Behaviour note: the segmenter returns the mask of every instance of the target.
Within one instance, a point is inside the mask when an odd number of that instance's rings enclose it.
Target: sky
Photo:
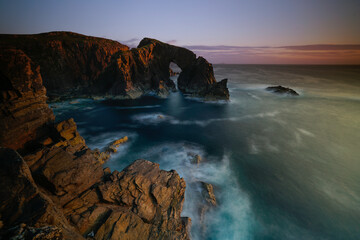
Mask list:
[[[9,34],[29,34],[53,31],[70,31],[88,35],[109,38],[134,47],[145,37],[153,38],[179,46],[185,47],[204,57],[213,63],[267,64],[360,64],[360,0],[205,0],[180,1],[170,0],[163,1],[117,0],[60,0],[0,0],[0,33]]]

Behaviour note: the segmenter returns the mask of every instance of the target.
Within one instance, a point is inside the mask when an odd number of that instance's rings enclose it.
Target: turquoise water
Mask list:
[[[121,170],[136,159],[143,158],[159,163],[162,169],[174,169],[188,182],[182,216],[189,216],[193,219],[192,239],[360,239],[360,67],[344,66],[267,66],[245,65],[215,65],[216,79],[229,78],[230,103],[219,102],[205,103],[173,92],[166,100],[148,96],[134,101],[96,101],[80,99],[76,101],[52,104],[58,120],[74,117],[79,130],[90,148],[105,148],[112,140],[128,135],[129,142],[121,146],[118,153],[111,158],[107,164],[112,170]],[[202,202],[198,181],[203,181],[213,184],[218,206],[209,210],[201,221],[198,209]],[[280,84],[300,92],[300,97],[280,96],[264,91],[267,86]],[[190,163],[193,154],[199,154],[204,159],[198,166]]]

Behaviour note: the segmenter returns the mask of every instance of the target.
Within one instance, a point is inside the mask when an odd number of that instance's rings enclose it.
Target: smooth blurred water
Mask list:
[[[90,148],[103,148],[113,140],[127,135],[130,139],[107,164],[113,170],[121,170],[136,159],[143,158],[159,163],[162,169],[174,169],[186,180],[187,186],[183,215],[193,218],[192,239],[360,239],[360,66],[283,66],[231,65],[215,65],[216,79],[229,78],[231,102],[205,103],[174,92],[167,100],[148,97],[136,100],[106,101],[79,100],[72,104],[68,102],[52,104],[58,120],[74,117],[79,130]],[[213,184],[218,206],[207,212],[201,226],[198,208],[202,201],[199,180]],[[277,96],[264,90],[267,86],[280,84],[300,92],[300,97]],[[197,166],[190,163],[193,154],[200,154],[204,160]]]

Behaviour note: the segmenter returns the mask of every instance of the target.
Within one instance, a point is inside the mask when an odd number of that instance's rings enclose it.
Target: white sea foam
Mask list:
[[[145,109],[154,108],[158,108],[162,106],[160,105],[146,105],[144,106],[133,106],[123,107],[125,106],[114,107],[117,109]]]
[[[133,121],[146,125],[154,125],[171,120],[173,117],[166,115],[162,113],[158,112],[159,113],[143,114],[139,114],[135,115],[132,117]]]
[[[279,152],[279,146],[276,144],[271,142],[269,138],[264,136],[254,135],[253,135],[249,138],[248,142],[249,146],[249,153],[252,154],[258,154],[262,152]]]
[[[273,111],[271,112],[261,112],[263,113],[245,115],[241,117],[219,118],[215,118],[204,120],[180,120],[168,115],[161,113],[139,114],[132,117],[133,121],[146,125],[155,125],[166,122],[175,125],[197,125],[201,127],[204,127],[215,122],[231,121],[233,122],[240,121],[248,119],[257,118],[264,118],[269,117],[271,118],[277,116],[279,113],[279,111]]]
[[[126,154],[128,150],[131,145],[135,141],[138,136],[138,134],[134,132],[120,131],[116,131],[118,132],[108,132],[100,134],[96,136],[88,137],[85,132],[83,133],[81,132],[82,136],[86,139],[86,145],[92,149],[96,149],[96,148],[102,151],[104,151],[109,145],[111,143],[116,140],[125,136],[129,137],[128,138],[128,141],[120,145],[118,149],[117,153],[113,154],[113,158],[117,158]]]
[[[261,100],[261,98],[255,95],[256,94],[248,93],[249,96],[257,100]]]
[[[189,95],[184,94],[185,98],[186,99],[199,102],[203,103],[214,104],[226,104],[230,101],[224,100],[205,100],[205,99],[200,97],[196,97]]]
[[[315,137],[315,135],[309,131],[301,128],[297,128],[298,131],[304,135],[312,137]]]
[[[187,216],[192,218],[192,239],[201,239],[205,238],[203,230],[207,228],[206,232],[214,239],[249,239],[251,234],[251,226],[253,222],[249,199],[246,194],[241,191],[231,167],[230,160],[230,153],[225,154],[221,159],[206,155],[206,153],[202,147],[197,145],[184,142],[182,143],[167,143],[159,146],[153,147],[142,153],[145,158],[155,159],[159,163],[161,168],[167,170],[176,169],[180,176],[184,178],[187,184],[185,199],[182,216]],[[203,203],[203,199],[201,193],[200,180],[214,185],[215,193],[218,203],[216,210],[206,212],[203,224],[200,220],[199,208]],[[191,163],[194,154],[198,154],[204,159],[198,166]]]

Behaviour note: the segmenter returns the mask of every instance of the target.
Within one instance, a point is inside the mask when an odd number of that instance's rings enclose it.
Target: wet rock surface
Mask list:
[[[118,148],[119,148],[121,144],[123,144],[128,141],[128,137],[127,136],[123,136],[125,137],[116,140],[109,144],[108,148],[106,149],[106,153],[112,154],[110,153],[116,153]]]

